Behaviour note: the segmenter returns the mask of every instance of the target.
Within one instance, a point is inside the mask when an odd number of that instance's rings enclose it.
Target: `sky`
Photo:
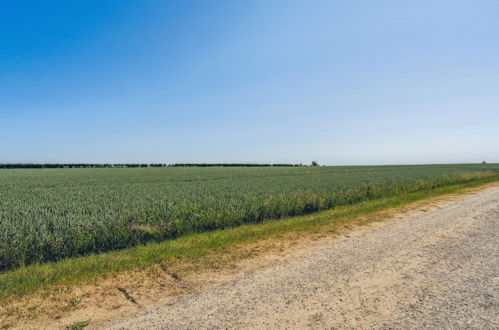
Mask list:
[[[376,0],[349,0],[303,1],[281,0],[158,1],[92,0],[69,1],[5,0],[0,2],[0,162],[165,162],[197,162],[310,163],[313,159],[324,165],[499,162],[499,0]]]

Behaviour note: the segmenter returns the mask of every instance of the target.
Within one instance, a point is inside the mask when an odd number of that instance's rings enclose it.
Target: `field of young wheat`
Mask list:
[[[30,264],[60,260],[65,258],[125,248],[151,241],[167,240],[189,233],[213,230],[318,211],[357,202],[487,178],[499,177],[499,165],[489,164],[464,165],[384,166],[368,167],[331,167],[187,168],[128,168],[56,169],[0,169],[0,272]]]

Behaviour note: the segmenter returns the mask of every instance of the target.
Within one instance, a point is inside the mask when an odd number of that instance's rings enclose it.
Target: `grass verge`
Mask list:
[[[245,244],[254,242],[283,234],[294,233],[319,232],[327,226],[329,231],[334,230],[334,225],[342,226],[354,218],[399,206],[427,198],[446,194],[463,192],[468,188],[472,188],[499,180],[497,176],[464,183],[427,190],[345,206],[338,207],[328,211],[302,216],[267,221],[259,224],[244,225],[235,228],[190,235],[176,239],[159,243],[153,243],[124,250],[104,253],[85,257],[69,259],[54,263],[37,264],[0,274],[0,301],[61,285],[74,285],[101,276],[122,272],[146,268],[159,264],[171,265],[179,263],[190,263],[210,255]]]

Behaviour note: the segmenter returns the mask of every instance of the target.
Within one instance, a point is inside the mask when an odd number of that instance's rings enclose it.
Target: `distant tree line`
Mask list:
[[[109,163],[103,164],[79,163],[48,163],[44,164],[30,163],[4,164],[0,164],[0,169],[32,169],[55,168],[133,168],[156,167],[288,167],[305,166],[302,164],[287,164],[283,163],[275,164],[264,164],[242,163],[182,163],[168,164],[162,163],[140,164],[135,164],[119,163],[113,164]]]
[[[178,163],[176,164],[172,164],[167,166],[176,167],[287,167],[304,166],[301,164],[286,164],[282,163],[276,164],[263,164],[243,163]]]

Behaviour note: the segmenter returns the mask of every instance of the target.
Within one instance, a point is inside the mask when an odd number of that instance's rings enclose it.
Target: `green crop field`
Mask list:
[[[148,168],[36,169],[0,169],[0,272],[26,265],[130,247],[150,241],[160,241],[191,233],[236,226],[242,224],[314,212],[357,202],[487,178],[499,177],[499,165],[493,164],[460,165],[337,167],[191,168]]]

